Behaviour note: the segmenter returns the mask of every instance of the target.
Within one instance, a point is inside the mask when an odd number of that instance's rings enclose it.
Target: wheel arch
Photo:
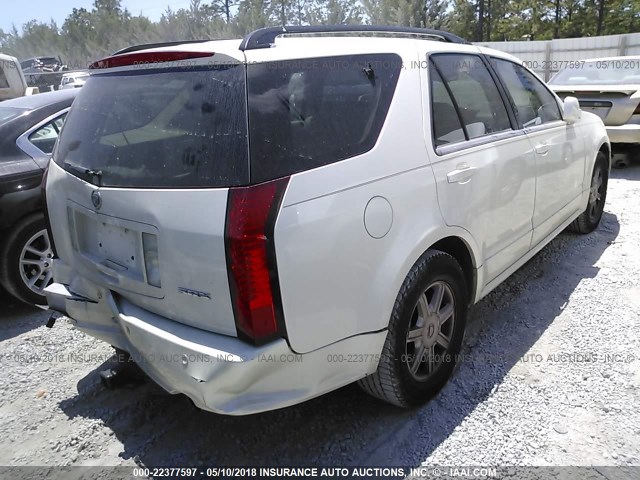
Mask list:
[[[2,235],[0,242],[0,251],[6,245],[16,228],[17,228],[22,224],[27,223],[28,219],[40,215],[44,215],[42,208],[37,209],[33,209],[27,210],[16,216],[12,218],[10,222],[0,228],[0,232]]]
[[[483,283],[483,275],[481,250],[469,232],[461,227],[440,225],[439,227],[425,234],[419,241],[414,244],[409,253],[405,258],[393,284],[396,294],[400,289],[402,284],[413,267],[423,254],[429,250],[440,250],[454,257],[463,270],[469,293],[469,304],[475,303]],[[389,314],[393,306],[393,302],[389,307]]]
[[[598,152],[600,152],[604,153],[606,158],[607,158],[608,166],[608,167],[610,171],[612,166],[611,145],[607,142],[603,142],[600,146],[598,150]]]
[[[429,247],[427,250],[437,250],[442,251],[452,256],[459,264],[463,271],[467,285],[469,296],[469,304],[475,303],[477,284],[477,269],[476,262],[471,249],[467,242],[463,238],[453,235],[442,238]]]

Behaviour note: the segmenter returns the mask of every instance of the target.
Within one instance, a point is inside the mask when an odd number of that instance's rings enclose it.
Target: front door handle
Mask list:
[[[455,170],[447,174],[447,179],[448,183],[465,183],[470,180],[474,173],[475,168],[466,164],[462,164],[457,166]]]
[[[549,147],[548,144],[544,143],[540,143],[535,146],[535,152],[540,155],[543,156],[547,155],[549,151]]]

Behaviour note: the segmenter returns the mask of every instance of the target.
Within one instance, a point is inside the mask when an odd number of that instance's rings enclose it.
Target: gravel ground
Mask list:
[[[0,465],[163,465],[234,464],[419,465],[423,462],[440,465],[640,465],[640,457],[640,251],[640,166],[613,172],[605,215],[599,229],[589,236],[561,235],[487,298],[473,308],[463,353],[464,359],[453,378],[432,402],[416,410],[400,410],[367,397],[354,385],[292,408],[246,417],[226,417],[195,410],[183,396],[171,396],[151,382],[108,391],[100,384],[98,372],[105,368],[112,349],[71,328],[64,317],[50,330],[43,326],[48,314],[18,304],[0,292],[0,390]]]

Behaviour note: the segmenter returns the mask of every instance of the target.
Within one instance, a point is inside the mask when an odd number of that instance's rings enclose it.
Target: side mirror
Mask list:
[[[568,96],[564,99],[563,106],[563,118],[567,123],[571,124],[577,122],[581,117],[581,111],[579,103],[576,97]]]

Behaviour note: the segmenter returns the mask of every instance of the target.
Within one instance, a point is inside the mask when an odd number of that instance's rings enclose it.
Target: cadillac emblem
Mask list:
[[[102,204],[102,200],[100,192],[96,190],[94,190],[91,194],[91,199],[92,203],[96,209],[96,210],[100,209]]]

